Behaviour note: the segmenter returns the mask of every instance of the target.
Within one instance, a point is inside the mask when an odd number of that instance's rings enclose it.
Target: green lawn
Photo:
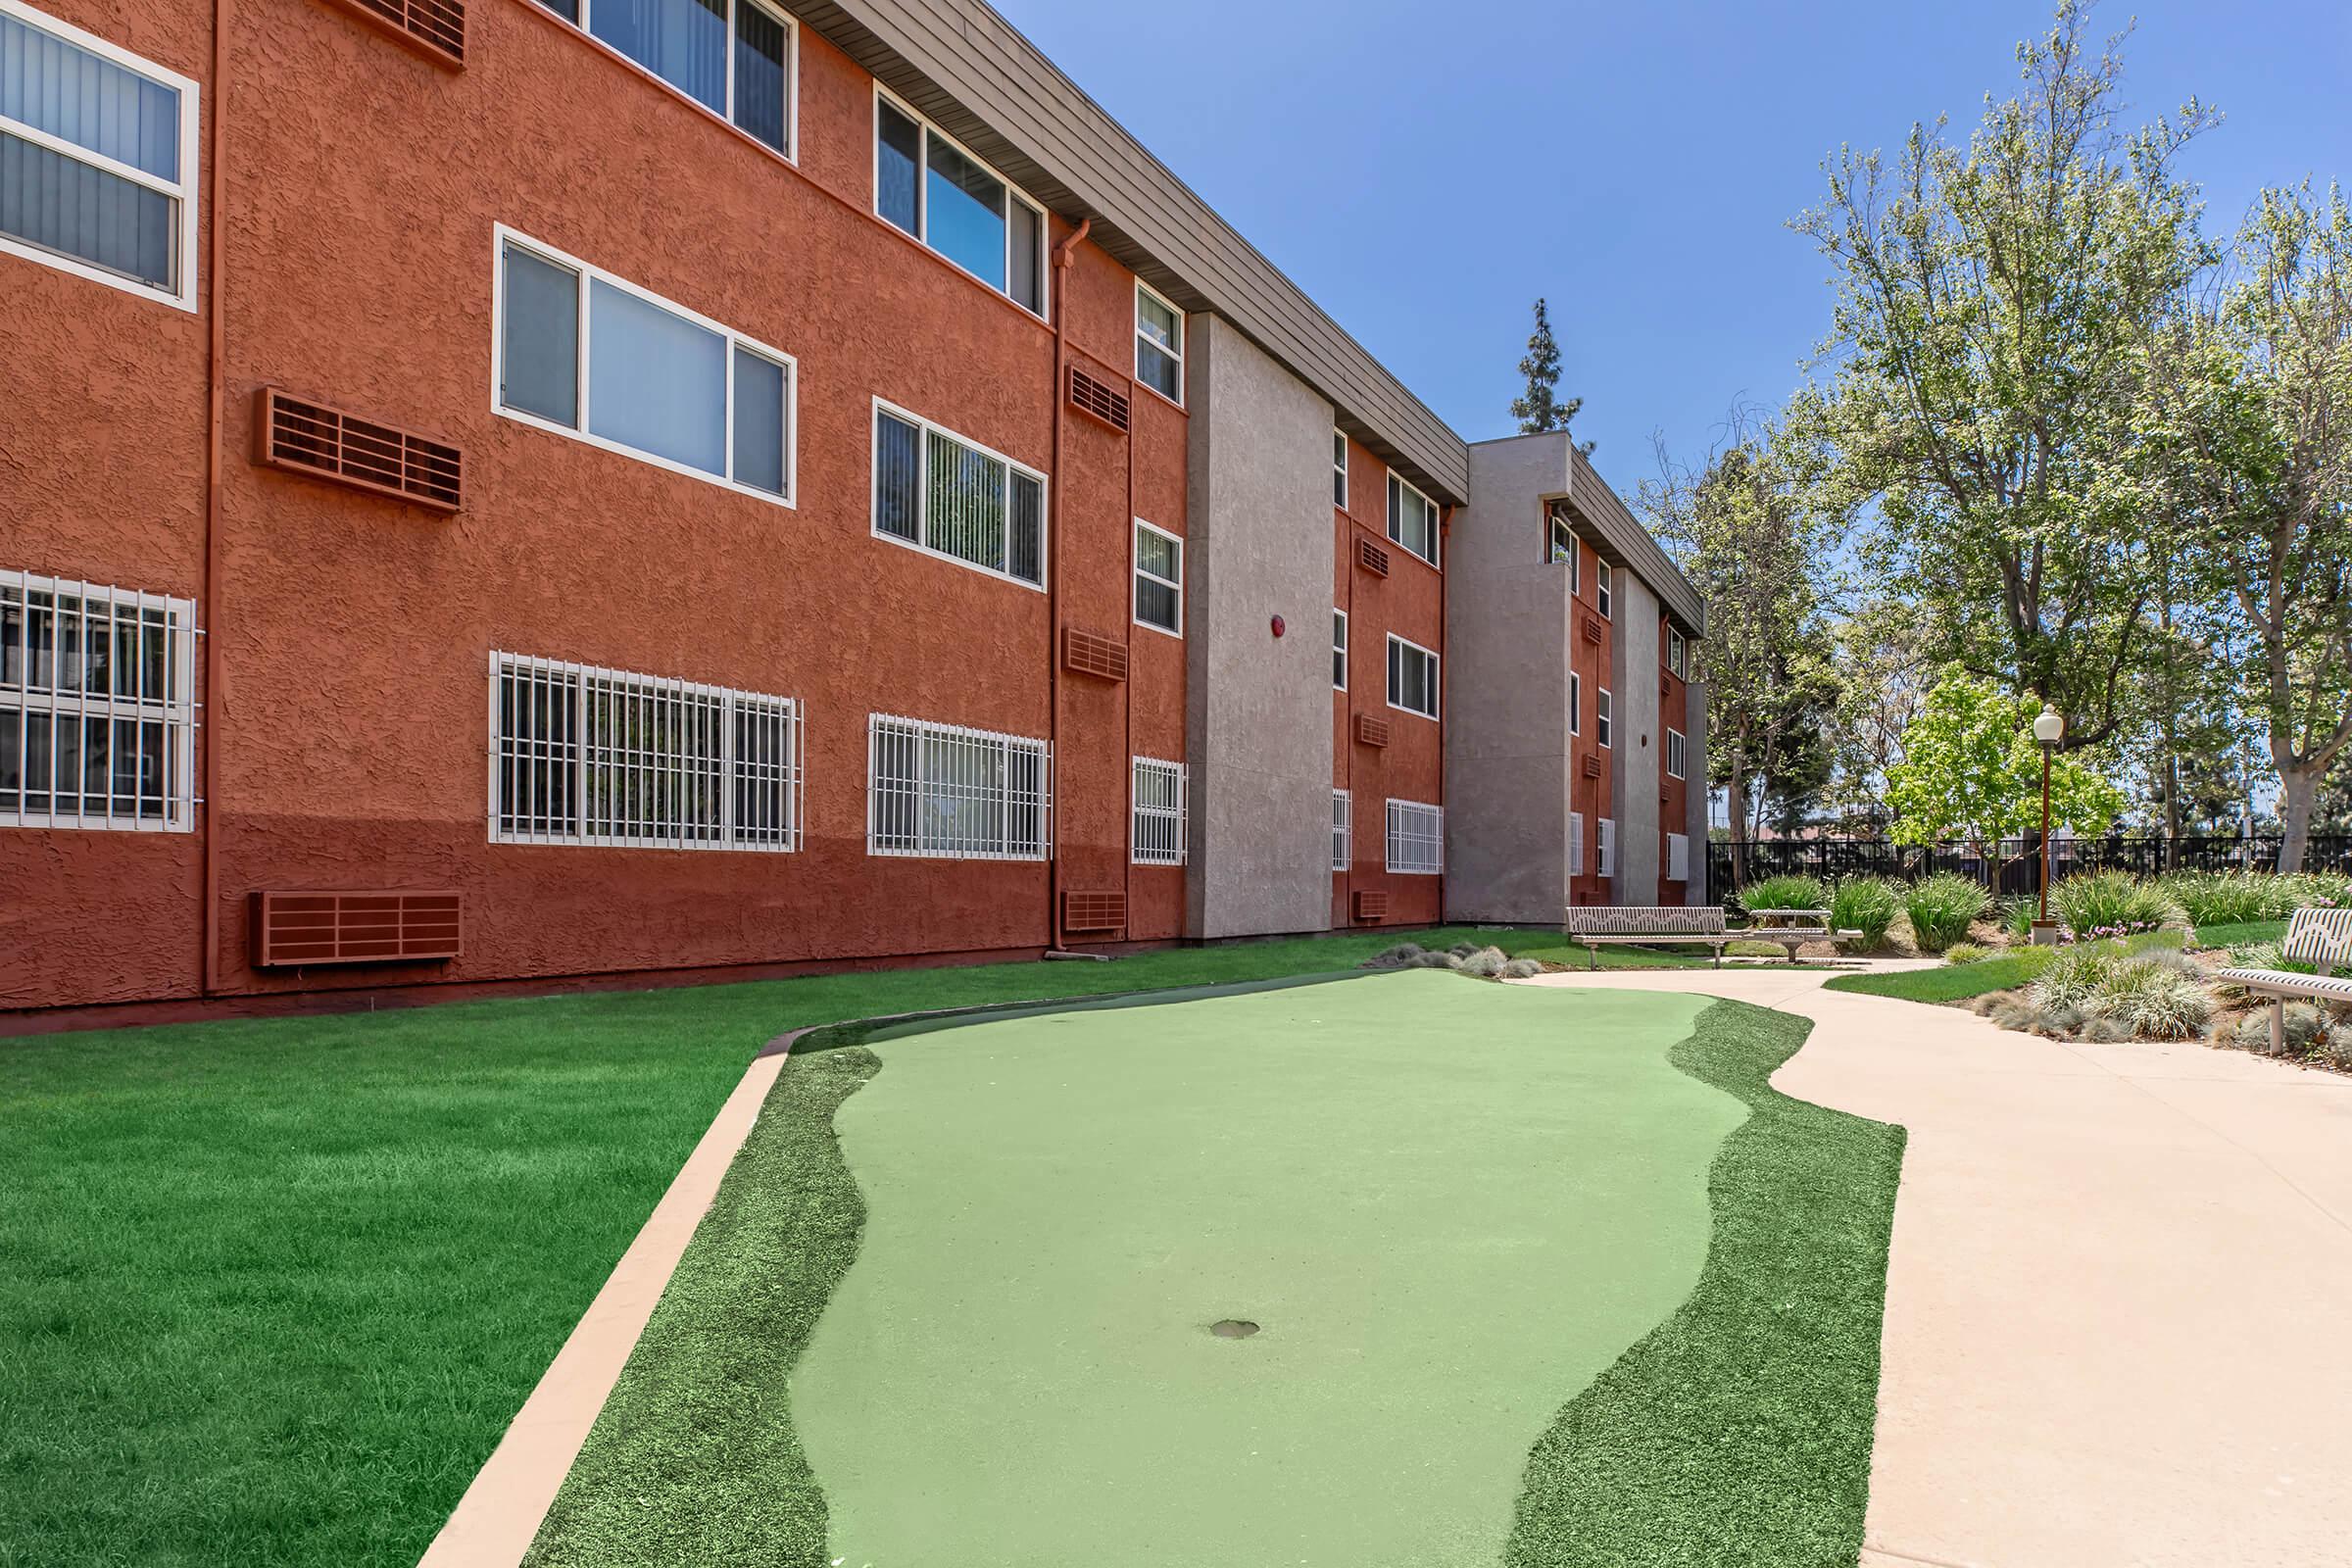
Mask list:
[[[1438,945],[1470,938],[1567,960],[1558,933],[1372,933],[1162,952],[1118,960],[873,973],[697,989],[505,1001],[333,1017],[252,1020],[0,1041],[0,1565],[407,1565],[421,1551],[758,1048],[784,1029],[891,1011],[1262,978],[1346,968],[1403,935]],[[1612,963],[1675,962],[1626,952]]]
[[[703,1563],[1067,1565],[1301,1561],[1376,1564],[1850,1564],[1860,1540],[1873,1421],[1884,1271],[1901,1132],[1781,1098],[1766,1080],[1804,1038],[1802,1022],[1740,1005],[1665,995],[1531,992],[1415,973],[811,1039],[787,1066],[605,1409],[531,1555],[534,1568]],[[1237,1343],[1204,1332],[1220,1316],[1258,1320],[1264,1332]]]

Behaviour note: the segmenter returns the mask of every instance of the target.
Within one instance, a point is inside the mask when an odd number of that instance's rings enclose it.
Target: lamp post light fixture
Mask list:
[[[2065,719],[2052,705],[2045,703],[2043,710],[2033,721],[2033,731],[2042,753],[2042,815],[2040,845],[2039,912],[2032,927],[2032,940],[2034,945],[2056,946],[2059,940],[2059,925],[2049,917],[2048,899],[2051,869],[2050,825],[2050,776],[2052,756],[2065,731]]]

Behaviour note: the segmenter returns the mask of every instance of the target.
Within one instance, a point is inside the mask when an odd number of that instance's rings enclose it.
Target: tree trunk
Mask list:
[[[1734,879],[1736,886],[1744,887],[1749,880],[1746,814],[1747,805],[1745,768],[1736,755],[1730,769],[1727,787],[1727,812],[1733,837]]]
[[[2282,762],[2278,764],[2281,782],[2280,813],[2282,822],[2282,834],[2278,869],[2282,873],[2301,871],[2306,854],[2315,800],[2325,772],[2325,764]]]

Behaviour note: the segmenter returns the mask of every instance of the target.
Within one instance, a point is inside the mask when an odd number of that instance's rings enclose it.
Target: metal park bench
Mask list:
[[[1592,967],[1597,969],[1597,948],[1604,944],[1659,945],[1686,944],[1711,947],[1718,968],[1727,945],[1743,940],[1783,945],[1792,964],[1804,943],[1852,939],[1859,931],[1834,931],[1828,926],[1829,910],[1758,910],[1756,918],[1796,920],[1801,923],[1729,928],[1723,909],[1716,906],[1570,906],[1566,908],[1564,930],[1570,941],[1588,947]]]
[[[2216,978],[2271,1000],[2271,1050],[2274,1055],[2284,1052],[2284,1005],[2290,998],[2352,1003],[2352,977],[2334,977],[2330,971],[2339,964],[2352,963],[2352,908],[2306,908],[2294,911],[2280,952],[2283,960],[2315,963],[2319,974],[2253,968],[2222,970]]]

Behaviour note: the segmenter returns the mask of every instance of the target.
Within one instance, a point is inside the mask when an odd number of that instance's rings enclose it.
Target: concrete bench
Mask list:
[[[2339,964],[2352,963],[2352,908],[2304,908],[2294,911],[2280,952],[2284,960],[2313,963],[2319,971],[2318,975],[2281,970],[2239,968],[2221,970],[2217,978],[2256,995],[2271,998],[2271,1053],[2284,1054],[2284,1004],[2290,998],[2352,1003],[2352,977],[2335,977],[2331,971]]]

